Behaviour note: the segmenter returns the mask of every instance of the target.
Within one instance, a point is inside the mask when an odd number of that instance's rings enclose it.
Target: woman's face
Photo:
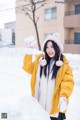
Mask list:
[[[53,45],[51,41],[49,41],[48,43],[47,41],[46,50],[46,51],[49,57],[52,58],[55,56],[55,49],[54,51]]]

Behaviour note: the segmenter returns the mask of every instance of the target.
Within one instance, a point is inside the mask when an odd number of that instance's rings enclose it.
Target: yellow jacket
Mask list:
[[[64,56],[63,61],[64,63],[60,68],[57,75],[56,79],[56,83],[53,95],[52,102],[52,106],[50,114],[54,114],[55,113],[60,112],[58,108],[59,99],[60,97],[64,97],[68,100],[73,90],[74,83],[73,78],[72,71],[70,67],[69,66],[68,62]],[[36,77],[38,67],[39,61],[40,58],[43,57],[43,54],[38,54],[40,55],[36,55],[36,59],[33,63],[32,60],[32,55],[25,55],[24,59],[24,63],[23,68],[24,70],[32,75],[31,80],[31,89],[32,95],[33,97],[35,93]],[[66,112],[65,110],[64,112]]]

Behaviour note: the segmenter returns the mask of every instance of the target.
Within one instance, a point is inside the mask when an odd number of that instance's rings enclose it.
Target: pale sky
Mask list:
[[[4,23],[14,21],[16,20],[15,11],[15,9],[11,9],[11,8],[15,8],[15,1],[17,0],[0,0],[0,28],[3,28],[4,27]],[[8,10],[5,9],[10,9]]]

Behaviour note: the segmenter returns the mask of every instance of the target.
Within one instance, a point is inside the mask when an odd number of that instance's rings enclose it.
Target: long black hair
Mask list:
[[[55,62],[52,68],[52,79],[55,78],[56,78],[57,73],[60,67],[56,66],[56,61],[59,60],[59,55],[61,54],[60,59],[61,60],[63,61],[63,55],[60,53],[60,50],[57,44],[53,41],[52,40],[48,40],[45,44],[43,50],[45,54],[45,58],[47,62],[47,63],[44,67],[40,66],[40,79],[43,73],[44,74],[46,78],[47,74],[47,70],[48,64],[49,64],[51,59],[48,55],[46,51],[47,43],[50,41],[52,42],[53,47],[55,51],[54,62],[55,60]],[[42,71],[43,71],[43,72],[42,73]]]

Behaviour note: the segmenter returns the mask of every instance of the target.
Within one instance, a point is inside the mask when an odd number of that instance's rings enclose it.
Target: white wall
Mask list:
[[[1,32],[2,44],[4,45],[13,43],[12,42],[12,30],[10,29],[2,29]]]

